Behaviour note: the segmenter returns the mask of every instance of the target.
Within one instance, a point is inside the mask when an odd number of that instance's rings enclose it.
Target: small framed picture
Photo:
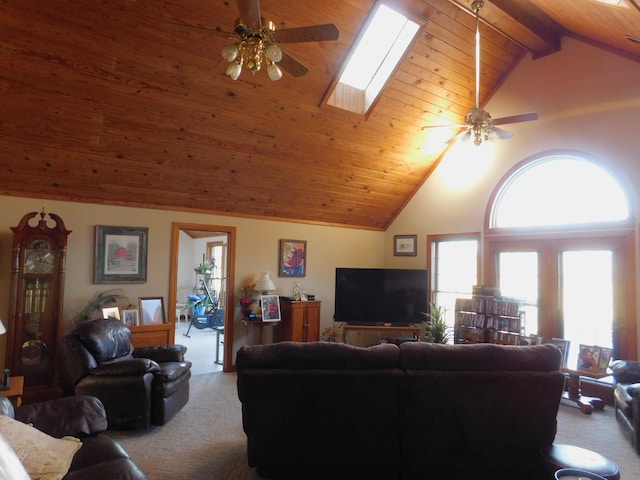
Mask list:
[[[166,319],[165,315],[163,297],[139,297],[140,325],[154,325],[166,323]]]
[[[601,373],[605,373],[610,363],[613,353],[613,349],[604,347],[600,347],[600,355],[598,371]]]
[[[279,240],[279,277],[305,277],[306,273],[306,264],[307,242],[303,240]]]
[[[129,309],[125,310],[122,310],[121,315],[121,320],[128,326],[134,326],[139,325],[139,314],[138,310],[134,309]]]
[[[262,320],[265,321],[281,321],[281,313],[280,308],[279,299],[278,295],[262,295],[261,298]]]
[[[600,358],[600,347],[591,345],[587,345],[579,344],[578,370],[582,370],[595,372],[599,372]]]
[[[570,341],[559,338],[552,338],[547,342],[553,344],[559,347],[562,353],[562,366],[567,366],[568,357],[570,345]]]
[[[102,309],[103,318],[107,319],[110,318],[114,318],[118,320],[120,320],[120,315],[119,308],[117,307],[108,307]]]
[[[417,256],[417,235],[394,235],[394,256]]]

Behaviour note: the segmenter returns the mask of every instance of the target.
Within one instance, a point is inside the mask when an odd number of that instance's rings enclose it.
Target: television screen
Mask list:
[[[425,318],[422,312],[428,312],[428,270],[346,268],[336,268],[335,312],[334,321],[355,324],[369,324],[374,325],[388,323],[396,325],[405,325],[424,322]]]

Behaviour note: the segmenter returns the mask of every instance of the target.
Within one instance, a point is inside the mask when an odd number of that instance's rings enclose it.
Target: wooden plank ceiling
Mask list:
[[[224,75],[225,63],[219,53],[230,41],[205,29],[191,30],[174,27],[174,23],[231,31],[239,11],[234,0],[5,0],[0,6],[0,194],[258,217],[384,230],[434,169],[440,154],[423,154],[424,124],[459,122],[474,104],[474,20],[468,0],[394,0],[389,2],[424,23],[422,32],[367,118],[325,105],[320,101],[338,73],[375,0],[261,0],[261,16],[273,21],[278,29],[334,22],[341,34],[337,41],[288,44],[282,48],[311,69],[306,76],[271,82],[263,70],[254,75],[244,71],[236,82]],[[524,55],[542,56],[561,49],[561,36],[569,35],[639,61],[640,44],[627,40],[624,35],[640,36],[640,10],[629,0],[627,8],[610,7],[590,0],[493,0],[482,9],[481,100],[486,101]]]

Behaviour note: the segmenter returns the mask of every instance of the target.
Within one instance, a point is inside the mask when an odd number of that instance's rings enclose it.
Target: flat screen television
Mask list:
[[[425,319],[421,312],[427,312],[429,299],[428,270],[348,268],[336,268],[335,299],[334,321],[352,324],[375,325],[389,323],[393,325],[405,325],[422,323]]]

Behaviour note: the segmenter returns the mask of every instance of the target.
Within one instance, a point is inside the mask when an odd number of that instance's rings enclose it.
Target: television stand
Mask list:
[[[391,326],[377,325],[354,325],[346,324],[342,326],[343,332],[343,342],[349,344],[349,332],[356,331],[367,333],[374,332],[378,333],[379,338],[381,333],[392,334],[389,336],[407,336],[407,334],[411,334],[415,339],[419,339],[422,330],[422,326],[414,325]]]

